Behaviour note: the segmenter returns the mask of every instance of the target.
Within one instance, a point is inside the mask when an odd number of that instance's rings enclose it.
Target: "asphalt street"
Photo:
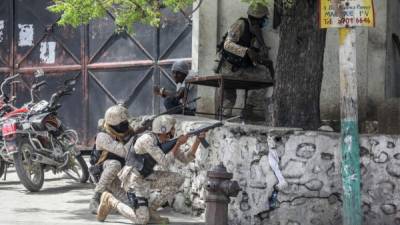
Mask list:
[[[93,185],[88,183],[84,184],[77,183],[63,174],[54,175],[50,172],[45,174],[46,179],[43,187],[41,191],[36,193],[30,193],[21,185],[14,169],[15,168],[9,168],[6,180],[0,179],[0,225],[112,225],[131,224],[128,220],[119,215],[110,215],[105,222],[97,222],[94,215],[90,214],[88,208],[89,201],[93,190]],[[165,209],[161,214],[170,218],[172,224],[189,224],[193,225],[198,224],[203,224],[201,219],[178,214]]]

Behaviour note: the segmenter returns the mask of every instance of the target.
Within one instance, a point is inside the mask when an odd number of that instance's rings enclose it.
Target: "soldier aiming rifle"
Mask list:
[[[118,175],[127,194],[130,204],[126,204],[116,198],[112,193],[106,192],[103,193],[98,210],[97,217],[98,221],[104,221],[113,208],[130,220],[134,224],[146,224],[150,223],[165,224],[169,222],[168,218],[161,217],[157,212],[157,209],[173,198],[176,193],[184,181],[184,177],[180,174],[166,170],[154,170],[155,164],[165,168],[173,163],[175,159],[187,164],[195,159],[197,150],[201,142],[207,145],[204,141],[206,131],[223,125],[219,123],[199,129],[172,140],[175,133],[175,126],[176,122],[174,118],[168,115],[164,115],[154,119],[152,126],[152,132],[146,133],[139,137],[131,149],[125,166]],[[189,151],[182,151],[181,146],[186,143],[190,136],[197,136]],[[160,190],[160,192],[150,194],[152,190]]]

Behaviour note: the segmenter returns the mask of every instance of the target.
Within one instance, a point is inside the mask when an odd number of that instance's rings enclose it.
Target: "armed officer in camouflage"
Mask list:
[[[118,176],[122,182],[122,185],[127,192],[128,198],[131,204],[125,204],[117,199],[115,196],[107,192],[103,192],[97,214],[98,221],[104,221],[111,210],[115,209],[134,224],[146,224],[150,223],[163,224],[169,223],[168,218],[163,218],[157,213],[157,209],[173,198],[184,181],[184,177],[178,173],[170,172],[166,169],[176,159],[186,164],[195,159],[195,155],[201,140],[206,136],[202,132],[196,139],[188,152],[181,150],[181,146],[186,143],[188,139],[188,135],[183,135],[179,137],[174,147],[169,153],[165,154],[159,145],[165,142],[174,136],[176,120],[167,114],[154,119],[152,126],[152,132],[146,133],[139,137],[134,145],[133,150],[134,159],[144,163],[138,167],[128,161],[126,166],[122,169]],[[165,169],[162,170],[154,170],[155,163]]]
[[[269,16],[268,8],[263,6],[253,7],[250,6],[247,13],[249,18],[240,18],[230,27],[223,41],[218,47],[219,57],[220,55],[219,63],[215,72],[222,74],[220,75],[232,76],[247,79],[274,79],[274,70],[272,61],[268,57],[268,53],[269,47],[266,46],[263,38],[261,29],[267,24]],[[225,89],[223,104],[224,110],[223,114],[228,117],[232,115],[232,109],[235,104],[237,95],[235,89]],[[253,106],[257,95],[255,93],[254,96],[249,98],[248,104]],[[249,93],[251,97],[253,93]]]
[[[136,133],[130,126],[128,121],[129,117],[128,110],[124,107],[120,105],[116,105],[111,107],[106,111],[104,121],[100,126],[101,131],[97,134],[96,141],[96,148],[102,152],[96,164],[102,166],[102,172],[99,180],[95,188],[95,192],[90,202],[90,206],[89,207],[92,213],[96,214],[100,200],[101,194],[106,191],[111,192],[122,199],[126,196],[124,191],[121,187],[121,184],[117,176],[118,173],[125,164],[125,159],[128,152],[128,148],[133,140]]]

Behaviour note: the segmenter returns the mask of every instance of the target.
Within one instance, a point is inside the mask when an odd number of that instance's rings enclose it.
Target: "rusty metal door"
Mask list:
[[[76,90],[73,95],[66,98],[60,113],[67,125],[77,130],[82,138],[81,143],[88,144],[96,132],[98,119],[103,117],[105,109],[116,103],[125,103],[132,115],[150,114],[157,113],[163,110],[159,98],[152,94],[153,85],[161,85],[174,89],[175,84],[170,75],[170,68],[173,62],[179,59],[191,61],[191,20],[183,12],[175,14],[163,9],[164,18],[159,29],[141,25],[134,25],[135,34],[115,33],[114,17],[110,14],[102,20],[94,21],[89,24],[76,29],[69,27],[61,27],[56,24],[59,17],[47,11],[46,7],[52,3],[48,0],[2,0],[0,4],[0,76],[12,73],[23,73],[24,84],[16,87],[17,104],[20,105],[29,100],[29,88],[33,80],[33,72],[39,68],[44,69],[46,79],[49,85],[41,90],[38,97],[47,99],[65,79],[78,75],[80,79]]]

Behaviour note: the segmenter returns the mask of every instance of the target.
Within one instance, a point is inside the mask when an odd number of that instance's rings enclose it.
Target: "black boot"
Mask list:
[[[95,193],[91,199],[90,202],[89,209],[91,213],[95,215],[97,214],[97,210],[100,203],[100,200],[102,193],[98,192],[95,192]]]

